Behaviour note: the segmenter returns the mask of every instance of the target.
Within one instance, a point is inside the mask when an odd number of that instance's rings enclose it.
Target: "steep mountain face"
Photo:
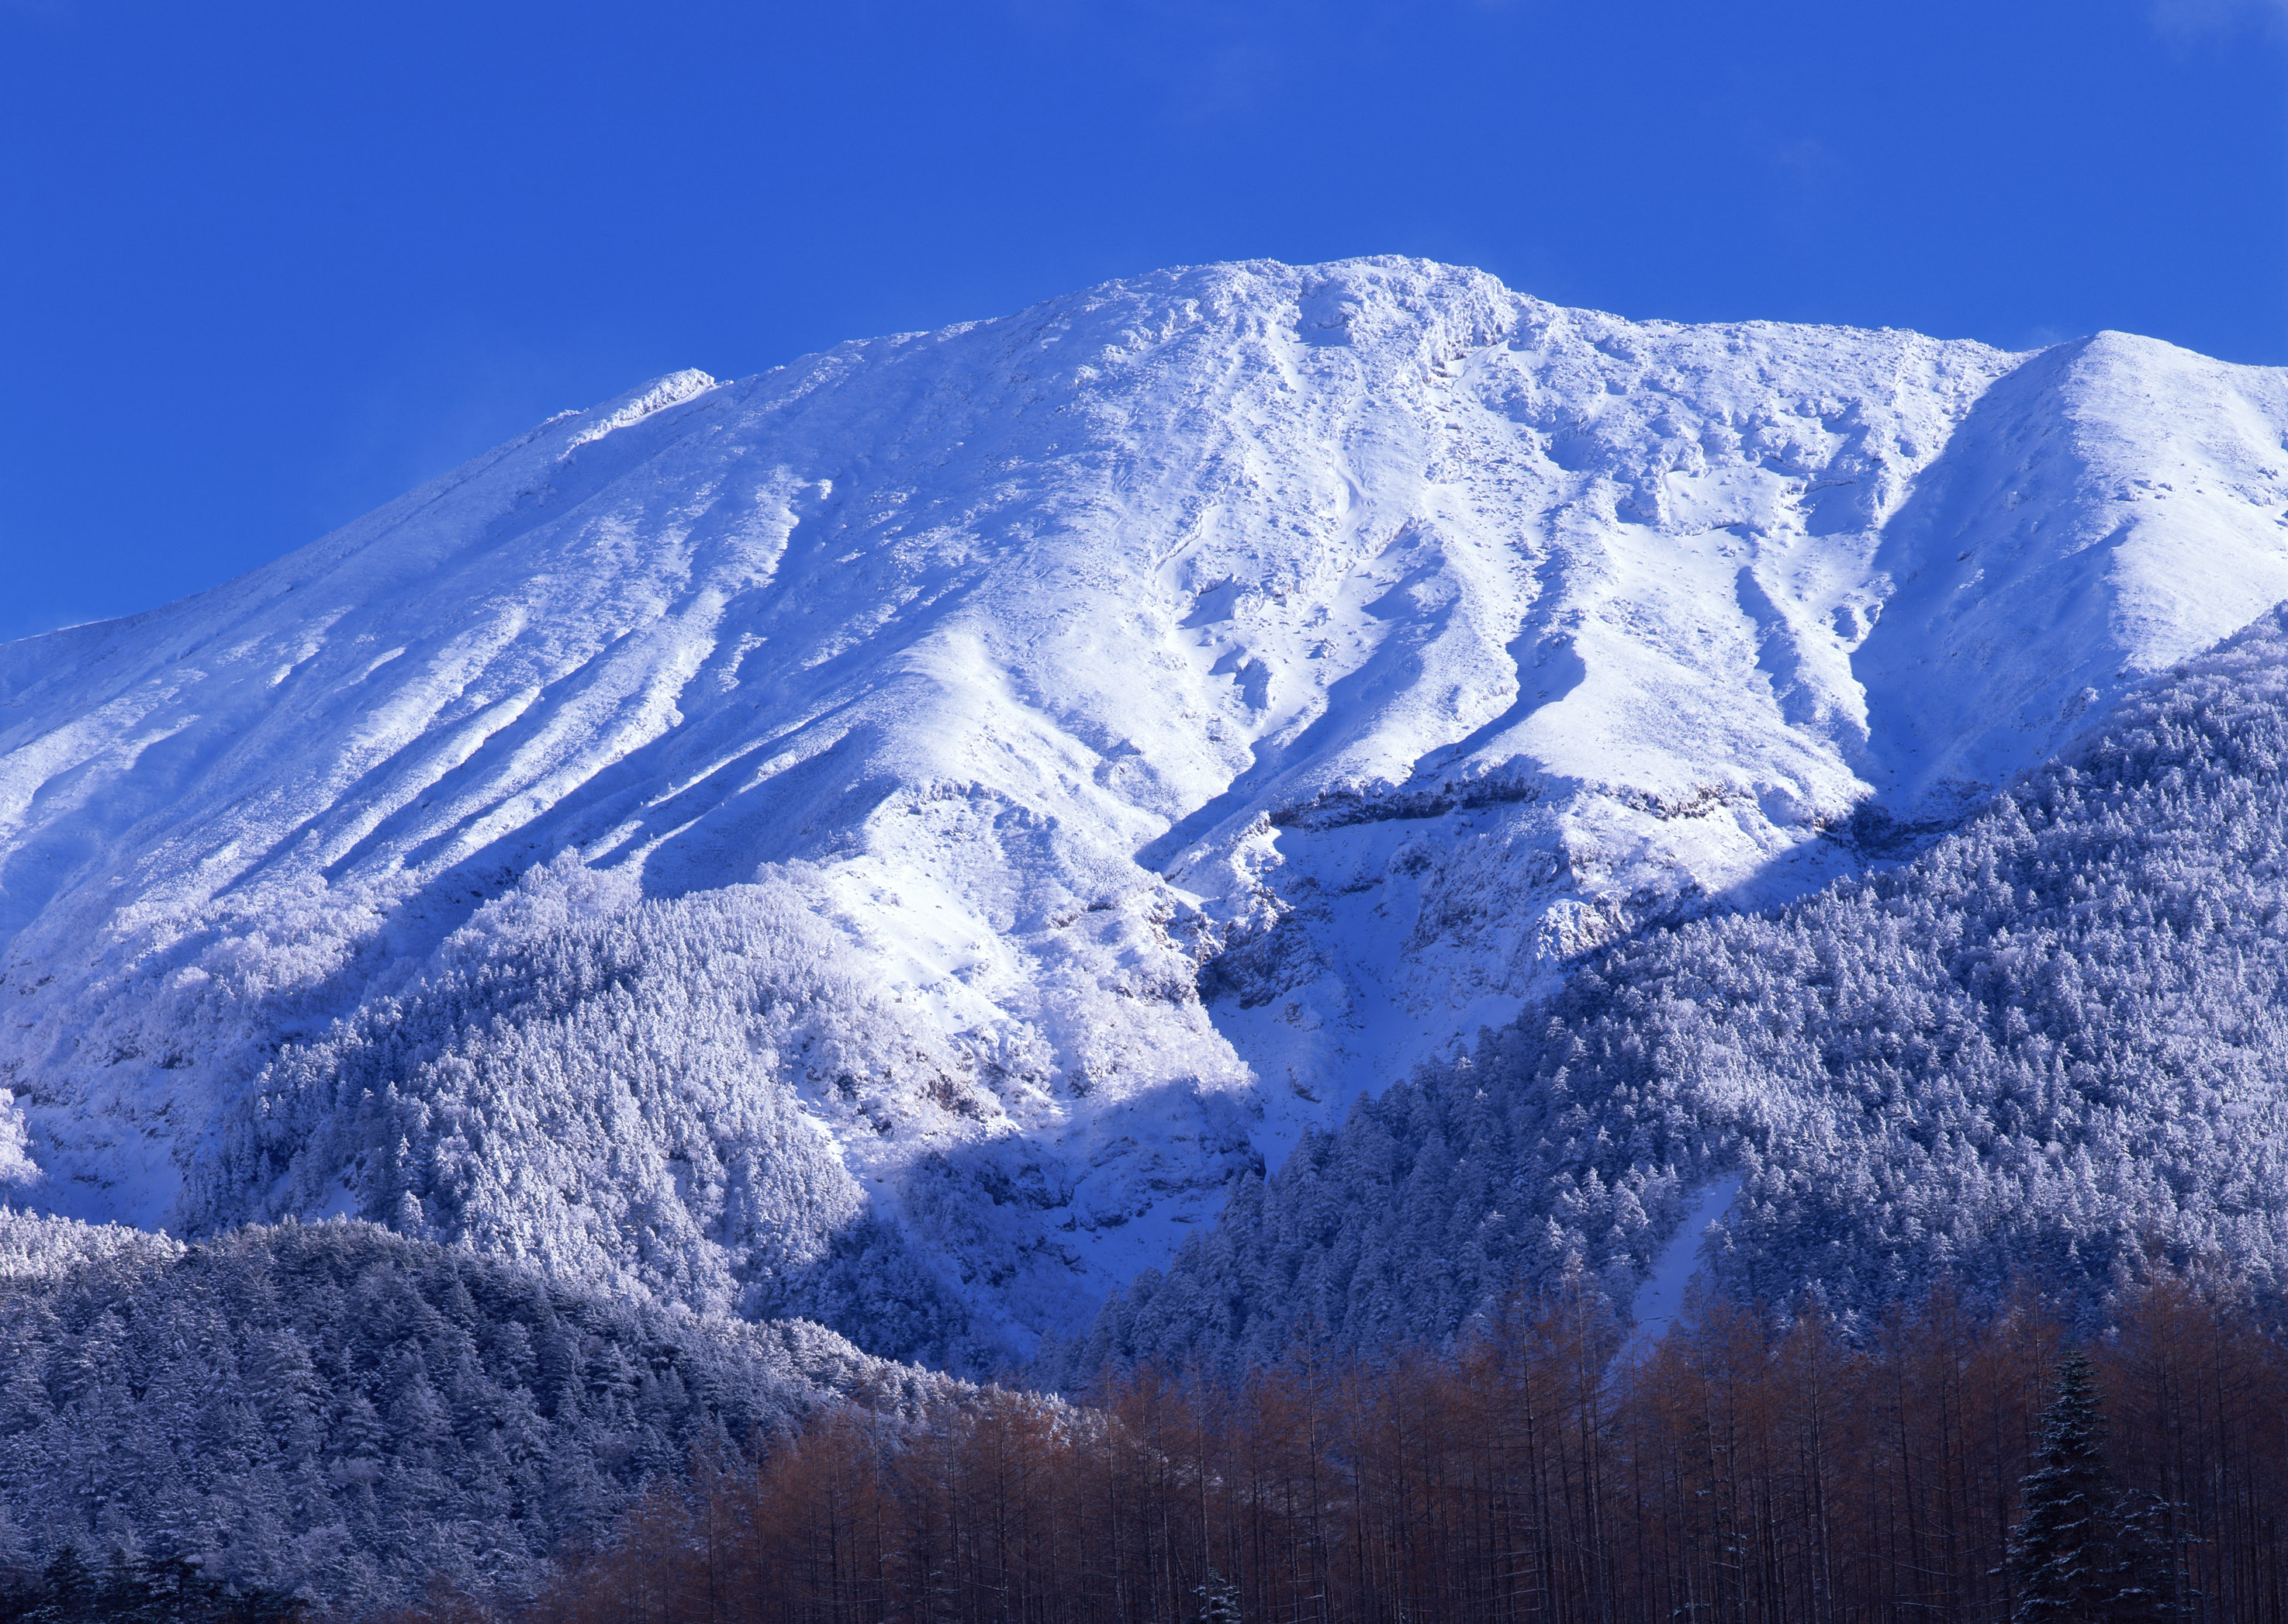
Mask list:
[[[434,1576],[485,1590],[528,1588],[564,1542],[600,1538],[646,1484],[710,1453],[727,1463],[819,1408],[851,1398],[892,1412],[957,1392],[957,1383],[867,1357],[814,1325],[712,1322],[564,1287],[531,1270],[349,1224],[242,1229],[209,1246],[0,1210],[0,1565],[37,1565],[68,1545],[98,1565],[112,1553],[188,1558],[211,1580],[294,1592],[353,1616],[411,1598]]]
[[[1730,915],[1652,931],[1591,959],[1549,1004],[1486,1040],[1469,1059],[1435,1067],[1359,1106],[1339,1131],[1310,1136],[1274,1180],[1242,1191],[1217,1228],[1117,1297],[1068,1359],[1082,1375],[1106,1359],[1241,1365],[1279,1355],[1301,1326],[1358,1348],[1453,1332],[1513,1288],[1584,1271],[1618,1304],[1639,1299],[1656,1263],[1680,1249],[1716,1290],[1784,1311],[1814,1299],[1846,1330],[1868,1329],[1888,1305],[1944,1278],[1990,1307],[2030,1280],[2095,1327],[2113,1290],[2151,1270],[2213,1273],[2276,1316],[2288,1291],[2288,607],[2129,699],[2107,724],[1906,865],[1832,886],[1768,915]]]
[[[1513,1016],[1575,955],[1648,917],[1799,894],[2049,755],[2126,688],[2288,598],[2288,381],[2113,334],[2022,357],[1891,331],[1642,323],[1545,305],[1466,269],[1381,260],[1206,267],[1108,285],[997,321],[850,345],[737,384],[686,373],[551,424],[272,566],[153,614],[0,646],[0,1176],[44,1209],[203,1230],[294,1214],[353,1213],[721,1310],[814,1312],[879,1350],[980,1365],[1079,1318],[1354,1097]]]

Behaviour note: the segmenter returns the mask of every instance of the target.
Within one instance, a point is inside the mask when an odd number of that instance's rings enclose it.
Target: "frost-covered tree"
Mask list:
[[[948,1042],[911,1010],[880,991],[844,937],[816,917],[816,899],[786,875],[671,899],[647,899],[628,875],[592,871],[568,852],[512,885],[393,988],[276,1055],[227,1122],[218,1153],[200,1161],[187,1208],[197,1231],[294,1216],[361,1216],[405,1233],[536,1263],[570,1281],[618,1287],[750,1319],[800,1316],[828,1324],[878,1353],[989,1371],[1011,1351],[964,1305],[963,1277],[1011,1272],[1023,1262],[975,1213],[1038,1193],[1037,1160],[991,1141],[955,1167],[932,1151],[933,1125],[997,1118],[1011,1074]],[[878,1145],[904,1186],[896,1216],[878,1215],[821,1123]]]
[[[1195,1616],[1195,1624],[1243,1624],[1237,1586],[1226,1579],[1212,1565],[1208,1570],[1204,1583],[1195,1589],[1200,1606]]]
[[[2107,1624],[2113,1615],[2119,1552],[2113,1520],[2113,1489],[2102,1445],[2102,1426],[2091,1366],[2080,1351],[2072,1349],[2059,1364],[2056,1394],[2042,1417],[2036,1466],[2022,1483],[2022,1513],[2010,1553],[2018,1580],[2012,1624]]]
[[[896,1407],[932,1385],[919,1372],[866,1357],[814,1324],[713,1319],[560,1283],[535,1270],[351,1222],[243,1229],[200,1246],[0,1211],[0,1559],[24,1567],[75,1559],[186,1564],[239,1592],[295,1592],[350,1612],[404,1598],[437,1574],[473,1588],[515,1591],[563,1541],[596,1535],[649,1483],[680,1473],[694,1458],[735,1459],[846,1394]]]
[[[2154,1265],[2230,1273],[2276,1313],[2288,1278],[2288,625],[2278,613],[2134,695],[2096,732],[1906,862],[1879,868],[1766,915],[1716,915],[1648,931],[1588,958],[1560,994],[1453,1064],[1430,1067],[1355,1107],[1339,1130],[1307,1136],[1275,1176],[1240,1190],[1216,1226],[1110,1302],[1090,1335],[1050,1368],[1082,1374],[1108,1358],[1245,1364],[1278,1357],[1302,1325],[1355,1347],[1455,1332],[1512,1290],[1581,1270],[1625,1304],[1701,1191],[1722,1178],[1740,1180],[1704,1265],[1719,1292],[1783,1306],[1811,1299],[1849,1333],[1864,1333],[1889,1303],[1942,1276],[1986,1303],[2030,1278],[2085,1330],[2101,1329],[2110,1294]],[[1870,819],[1836,836],[1879,852],[1899,836]]]

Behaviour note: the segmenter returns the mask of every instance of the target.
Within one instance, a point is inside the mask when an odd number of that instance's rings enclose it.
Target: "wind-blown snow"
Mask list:
[[[846,1182],[821,1208],[899,1225],[1009,1346],[1073,1317],[1219,1208],[1224,1189],[1352,1096],[1513,1014],[1571,953],[1666,907],[1788,895],[1861,860],[1867,799],[1910,827],[2045,757],[2125,685],[2227,635],[2288,592],[2288,383],[2109,333],[2027,356],[1885,330],[1645,323],[1542,305],[1474,270],[1386,260],[1208,266],[1106,285],[998,321],[849,345],[735,384],[685,372],[555,421],[269,567],[155,613],[0,646],[0,1072],[31,1132],[15,1199],[76,1216],[152,1224],[264,1216],[316,1195],[418,1228],[459,1129],[416,1101],[438,1138],[408,1167],[263,1140],[265,1181],[218,1207],[215,1173],[279,1098],[280,1044],[316,1045],[463,966],[479,909],[568,850],[646,907],[734,884],[800,899],[822,937],[809,1009],[858,984],[908,1038],[853,1006],[816,1029],[869,1060],[837,1073],[780,1024],[742,1028],[757,1090],[806,1119]],[[744,1130],[683,1120],[671,1089],[632,1105],[586,1168],[484,1197],[534,1213],[572,1210],[583,1176],[640,1192],[583,1233],[641,1275],[650,1246],[736,1250],[721,1223],[663,1219]],[[484,1156],[554,1126],[504,1104]],[[490,1064],[465,1033],[439,1051],[447,1071]],[[727,976],[710,1010],[778,997]]]

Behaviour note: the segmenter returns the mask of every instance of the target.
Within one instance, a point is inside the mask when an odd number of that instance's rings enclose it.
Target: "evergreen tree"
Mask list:
[[[1194,1624],[1243,1624],[1237,1586],[1223,1578],[1218,1570],[1212,1566],[1207,1571],[1205,1581],[1194,1591],[1201,1603]]]
[[[2023,1501],[2011,1553],[2020,1588],[2012,1624],[2094,1624],[2112,1619],[2119,1552],[2111,1525],[2110,1490],[2093,1375],[2087,1359],[2076,1348],[2060,1362],[2056,1396],[2043,1415],[2036,1470],[2022,1479]]]
[[[2116,1522],[2117,1552],[2110,1580],[2113,1624],[2161,1624],[2191,1616],[2193,1611],[2181,1551],[2181,1540],[2173,1534],[2172,1515],[2182,1509],[2149,1494],[2138,1496],[2117,1509]]]
[[[107,1612],[111,1619],[135,1617],[149,1624],[202,1624],[215,1612],[222,1588],[208,1577],[198,1563],[179,1556],[150,1558],[115,1566],[108,1589]]]
[[[0,1210],[0,1257],[29,1260],[0,1286],[0,1624],[21,1624],[36,1607],[51,1624],[83,1617],[143,1623],[281,1616],[298,1596],[346,1617],[407,1599],[433,1574],[499,1588],[528,1583],[559,1542],[604,1525],[651,1477],[679,1470],[697,1440],[734,1454],[878,1367],[817,1327],[713,1322],[552,1284],[529,1270],[405,1240],[359,1223],[244,1229],[193,1248],[155,1239],[124,1260],[87,1262],[88,1226]],[[550,1415],[539,1405],[537,1342],[573,1384],[592,1364],[608,1381],[594,1417],[567,1386]],[[121,1553],[82,1608],[69,1563],[51,1585],[38,1570],[67,1545]],[[91,1343],[112,1374],[81,1380],[60,1406],[47,1398],[45,1373],[84,1373]],[[879,1367],[890,1393],[913,1374]]]
[[[50,1560],[43,1574],[40,1601],[29,1616],[33,1624],[91,1624],[98,1616],[99,1583],[96,1574],[75,1548],[66,1545]]]

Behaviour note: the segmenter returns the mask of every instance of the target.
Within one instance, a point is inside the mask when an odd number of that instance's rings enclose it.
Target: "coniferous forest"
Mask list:
[[[565,1287],[535,1271],[349,1223],[242,1228],[206,1245],[0,1212],[0,1569],[18,1573],[17,1597],[44,1618],[204,1616],[198,1609],[284,1596],[330,1614],[355,1617],[399,1602],[434,1579],[508,1596],[543,1581],[552,1553],[607,1531],[631,1501],[700,1454],[755,1449],[816,1407],[851,1394],[887,1413],[912,1407],[934,1378],[861,1353],[833,1335],[798,1320],[751,1327]]]
[[[2264,1620],[2288,1617],[2288,1354],[2240,1303],[2165,1277],[2123,1292],[2119,1323],[2084,1346],[2028,1298],[1998,1316],[1975,1316],[1945,1287],[1895,1312],[1863,1346],[1815,1316],[1782,1325],[1714,1301],[1653,1346],[1632,1345],[1590,1288],[1511,1302],[1482,1331],[1444,1352],[1410,1348],[1375,1359],[1305,1350],[1232,1382],[1146,1368],[1101,1381],[1085,1407],[1009,1389],[983,1389],[906,1419],[840,1407],[758,1461],[702,1461],[687,1484],[659,1486],[520,1614],[531,1624],[775,1624],[781,1620]],[[471,1600],[439,1596],[411,1616],[447,1617]]]
[[[1103,1377],[1082,1404],[1004,1386],[838,1402],[738,1446],[702,1443],[610,1522],[571,1541],[543,1584],[486,1587],[438,1574],[390,1624],[888,1624],[888,1620],[2272,1620],[2288,1617],[2288,1349],[2240,1303],[2166,1276],[2123,1292],[2119,1323],[2089,1346],[2074,1343],[2030,1295],[1999,1316],[1977,1317],[1946,1287],[1890,1315],[1874,1340],[1856,1347],[1817,1316],[1783,1325],[1716,1301],[1656,1342],[1632,1341],[1585,1281],[1544,1299],[1513,1298],[1482,1330],[1446,1352],[1406,1348],[1378,1359],[1298,1350],[1237,1382],[1147,1368]],[[66,1546],[42,1565],[0,1571],[4,1624],[279,1624],[366,1612],[218,1578],[183,1556],[114,1551],[106,1564]]]

